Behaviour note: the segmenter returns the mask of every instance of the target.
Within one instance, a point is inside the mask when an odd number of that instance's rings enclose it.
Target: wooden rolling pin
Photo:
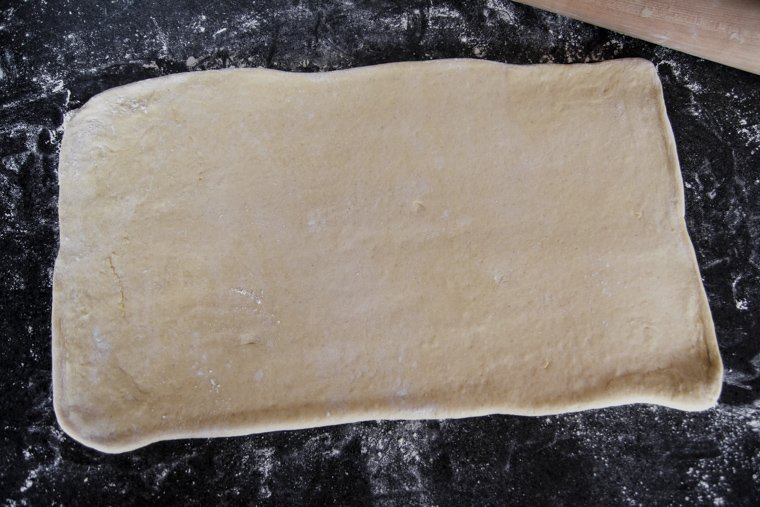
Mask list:
[[[517,1],[642,39],[760,75],[760,0],[517,0]]]

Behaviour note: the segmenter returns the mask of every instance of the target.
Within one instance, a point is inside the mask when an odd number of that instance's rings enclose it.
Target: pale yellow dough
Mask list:
[[[235,435],[377,419],[450,418],[496,413],[549,414],[644,401],[687,410],[710,408],[720,392],[722,369],[711,317],[684,219],[684,202],[679,166],[655,68],[641,59],[596,64],[517,66],[470,60],[446,60],[422,63],[401,63],[319,74],[299,74],[257,69],[188,73],[131,84],[95,96],[67,121],[60,160],[60,250],[54,272],[53,369],[55,411],[62,427],[79,442],[107,452],[126,451],[162,439]]]

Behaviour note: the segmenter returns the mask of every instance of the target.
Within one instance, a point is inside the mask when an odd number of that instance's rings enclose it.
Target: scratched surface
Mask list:
[[[557,504],[607,503],[633,505],[758,505],[760,497],[760,78],[508,1],[440,2],[363,1],[289,2],[225,2],[116,0],[111,2],[32,0],[0,3],[0,337],[0,500],[4,505],[93,504],[293,504],[444,505],[516,503]],[[163,442],[123,455],[105,455],[78,445],[57,427],[52,407],[50,377],[50,326],[51,274],[57,247],[57,156],[64,114],[104,89],[146,78],[201,69],[262,66],[309,73],[385,62],[454,57],[482,58],[511,63],[572,63],[638,56],[655,62],[662,81],[685,181],[688,225],[696,247],[727,373],[719,407],[703,413],[687,413],[651,406],[632,406],[541,418],[494,416],[451,421],[373,422],[233,438]]]

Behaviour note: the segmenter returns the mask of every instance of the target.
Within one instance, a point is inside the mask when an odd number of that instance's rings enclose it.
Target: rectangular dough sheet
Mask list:
[[[631,403],[654,403],[689,411],[713,406],[720,391],[722,369],[713,324],[685,223],[680,169],[656,71],[649,62],[635,59],[595,64],[518,66],[471,60],[400,63],[326,73],[298,74],[259,69],[187,73],[134,83],[97,95],[67,120],[60,159],[60,251],[55,265],[53,302],[53,371],[55,412],[62,427],[80,442],[106,452],[122,452],[162,439],[235,435],[379,419],[453,418],[495,413],[540,415]]]

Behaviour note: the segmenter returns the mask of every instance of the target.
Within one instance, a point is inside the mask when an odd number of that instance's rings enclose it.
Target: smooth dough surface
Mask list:
[[[403,63],[316,74],[297,74],[259,69],[194,72],[139,82],[98,94],[67,121],[60,160],[60,250],[54,273],[53,342],[54,404],[59,423],[75,439],[106,452],[122,452],[162,439],[234,435],[374,419],[451,418],[493,413],[549,414],[644,401],[692,411],[714,405],[720,390],[722,368],[711,317],[685,224],[682,180],[659,81],[651,63],[634,59],[595,64],[518,66],[470,60]]]

